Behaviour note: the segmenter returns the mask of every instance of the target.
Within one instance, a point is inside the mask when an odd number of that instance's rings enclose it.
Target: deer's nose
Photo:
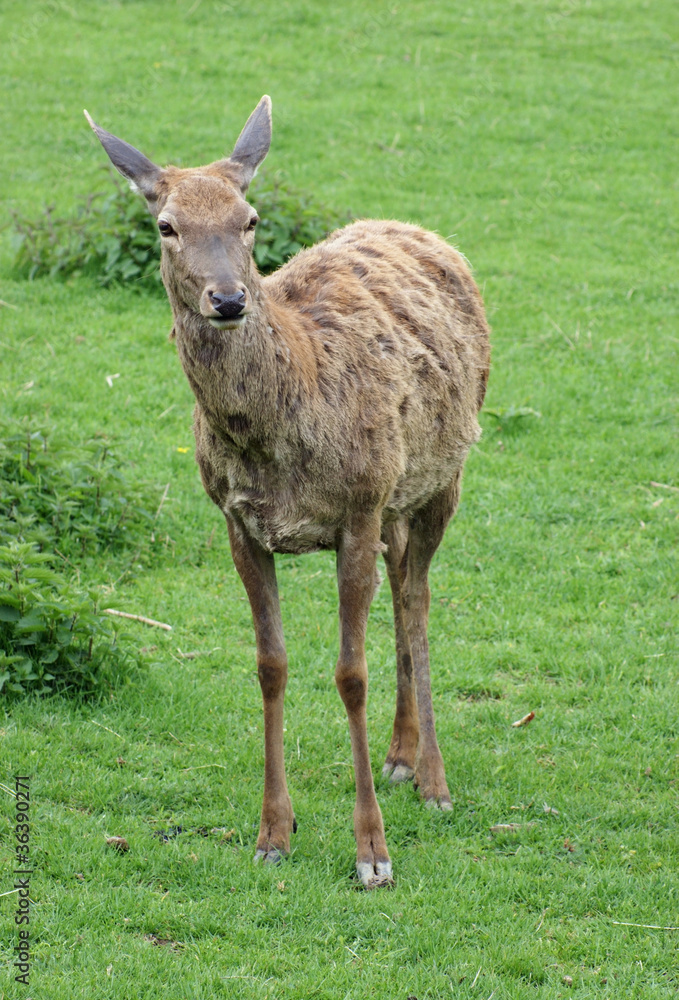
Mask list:
[[[241,290],[229,296],[219,292],[208,291],[208,297],[211,305],[223,318],[234,318],[240,315],[245,307],[246,303],[246,294],[244,290]]]

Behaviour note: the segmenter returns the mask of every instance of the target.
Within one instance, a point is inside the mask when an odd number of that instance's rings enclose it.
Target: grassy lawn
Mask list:
[[[12,787],[15,773],[32,775],[31,986],[13,982],[15,896],[0,896],[0,997],[23,998],[278,998],[670,998],[679,992],[679,572],[677,181],[677,16],[670,0],[533,0],[397,4],[198,0],[64,3],[48,0],[0,6],[3,162],[0,316],[0,409],[6,414],[47,416],[74,444],[97,432],[116,436],[132,477],[149,480],[158,499],[170,488],[143,559],[112,557],[82,570],[114,606],[173,624],[171,634],[129,625],[145,664],[132,683],[95,702],[29,699],[0,707],[0,783]],[[82,117],[82,108],[157,161],[195,165],[223,154],[263,92],[274,99],[274,140],[267,167],[340,209],[418,222],[452,238],[473,264],[493,329],[493,362],[482,441],[469,457],[462,504],[434,563],[430,634],[435,711],[454,812],[425,811],[411,786],[377,785],[397,882],[393,891],[361,893],[353,880],[353,776],[346,718],[332,678],[338,644],[333,554],[278,558],[291,673],[286,704],[287,775],[299,825],[291,858],[275,869],[252,866],[262,790],[263,730],[249,607],[231,561],[223,520],[202,491],[192,455],[191,394],[168,336],[172,318],[166,301],[128,288],[104,292],[92,281],[19,281],[12,273],[10,209],[35,214],[48,203],[69,211],[79,197],[107,187],[103,152]],[[387,584],[376,597],[369,625],[369,730],[374,773],[378,776],[391,734],[396,675]],[[13,888],[13,801],[1,790],[0,894]],[[126,836],[131,850],[122,856],[105,845],[108,835]],[[165,842],[153,832],[175,826],[183,831]],[[537,716],[526,728],[510,726],[531,709]],[[520,829],[493,835],[491,826],[511,823]]]

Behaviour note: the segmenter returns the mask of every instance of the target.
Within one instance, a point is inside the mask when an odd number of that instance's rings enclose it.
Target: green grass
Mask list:
[[[430,636],[438,730],[456,810],[448,816],[425,811],[411,787],[377,788],[398,881],[394,891],[366,894],[354,888],[353,786],[347,725],[332,679],[338,632],[332,555],[279,559],[279,578],[291,667],[286,716],[289,784],[300,826],[291,858],[276,870],[252,867],[262,788],[262,725],[249,609],[232,565],[222,518],[202,493],[192,456],[191,397],[167,334],[170,307],[131,289],[105,293],[84,279],[65,284],[13,279],[9,228],[0,247],[0,310],[0,407],[9,414],[47,414],[75,443],[98,431],[117,435],[130,472],[171,490],[156,525],[150,567],[112,556],[91,572],[91,581],[115,588],[116,605],[173,624],[171,635],[134,626],[147,667],[136,681],[95,704],[55,699],[7,705],[0,726],[4,785],[18,772],[32,774],[32,974],[30,990],[16,986],[5,964],[0,989],[10,998],[430,998],[676,997],[678,932],[629,925],[679,926],[679,659],[677,386],[677,69],[676,18],[669,1],[384,4],[90,2],[74,4],[2,5],[3,224],[11,210],[69,209],[81,194],[104,187],[103,154],[82,118],[81,108],[157,160],[194,164],[224,153],[263,92],[274,100],[274,141],[268,165],[338,209],[415,220],[453,238],[473,263],[493,327],[494,358],[487,407],[498,412],[529,406],[541,417],[483,417],[484,438],[469,458],[462,505],[435,562]],[[395,685],[388,591],[383,585],[371,612],[369,730],[376,775],[389,744]],[[12,800],[3,792],[1,893],[12,887]],[[0,897],[2,959],[9,964],[16,941],[12,896]],[[113,833],[127,837],[131,851],[119,856],[104,843]],[[152,832],[175,824],[186,831],[164,844]],[[519,833],[491,835],[491,825],[526,823]],[[537,718],[523,729],[510,725],[532,708]],[[224,826],[231,836],[190,832]]]

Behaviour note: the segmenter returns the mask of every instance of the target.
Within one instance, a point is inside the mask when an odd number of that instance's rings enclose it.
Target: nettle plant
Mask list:
[[[93,439],[74,449],[52,444],[52,430],[38,429],[23,421],[0,421],[0,692],[12,695],[68,689],[91,692],[124,676],[136,659],[130,646],[114,624],[98,610],[99,592],[94,588],[83,588],[65,572],[88,557],[140,545],[153,518],[145,506],[149,489],[128,483],[118,460],[105,439]]]
[[[0,691],[8,694],[49,693],[56,689],[72,688],[82,691],[93,691],[131,664],[131,653],[119,642],[118,635],[110,620],[98,613],[96,591],[85,592],[75,586],[62,574],[51,569],[52,554],[41,551],[36,543],[15,541],[0,547]]]

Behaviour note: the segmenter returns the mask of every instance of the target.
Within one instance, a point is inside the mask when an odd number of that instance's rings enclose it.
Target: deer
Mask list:
[[[140,151],[87,119],[115,168],[142,194],[161,234],[161,276],[172,308],[177,353],[193,394],[196,459],[205,492],[225,515],[233,560],[251,605],[264,719],[264,791],[255,859],[275,864],[288,855],[296,821],[287,785],[284,756],[284,699],[288,670],[275,567],[275,554],[335,551],[339,606],[339,650],[334,679],[348,719],[356,794],[353,817],[358,882],[368,890],[393,884],[394,878],[371,768],[367,729],[368,676],[365,643],[369,609],[379,581],[378,556],[383,555],[392,596],[396,651],[396,707],[392,735],[382,774],[394,784],[411,780],[428,806],[453,809],[435,729],[427,632],[430,597],[427,571],[458,504],[465,458],[480,435],[478,414],[484,399],[490,364],[489,331],[481,295],[463,255],[437,234],[401,221],[357,220],[299,252],[269,276],[261,276],[252,257],[258,214],[245,198],[252,178],[269,151],[272,132],[271,99],[264,95],[248,119],[229,156],[197,168],[158,167]]]

